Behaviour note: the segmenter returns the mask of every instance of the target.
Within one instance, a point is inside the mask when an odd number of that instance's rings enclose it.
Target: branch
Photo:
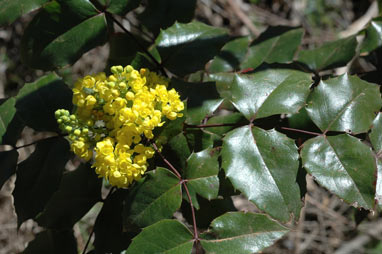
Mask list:
[[[53,136],[46,138],[35,141],[31,143],[19,146],[15,146],[14,149],[18,149],[26,147],[37,144],[37,143],[48,140],[52,139],[56,139],[57,138],[66,136],[66,133],[65,135],[61,135]]]
[[[187,185],[186,186],[187,179],[183,179],[179,172],[163,155],[159,150],[155,143],[153,141],[152,144],[155,150],[160,156],[164,162],[165,162],[178,178],[180,180],[180,184],[182,184],[185,190],[190,204],[192,216],[193,223],[194,237],[194,238],[196,242],[199,241],[198,230],[197,231],[196,218],[194,208],[192,201]]]
[[[303,130],[291,128],[285,127],[281,127],[281,129],[287,130],[291,131],[298,132],[306,134],[308,134],[316,136],[323,136],[324,134],[313,132]]]

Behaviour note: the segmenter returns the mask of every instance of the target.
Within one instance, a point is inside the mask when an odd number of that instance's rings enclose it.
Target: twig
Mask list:
[[[56,135],[58,136],[53,136],[46,138],[35,141],[31,143],[19,146],[15,146],[14,149],[18,149],[26,147],[37,144],[37,143],[48,140],[53,139],[54,139],[65,136],[67,135]]]
[[[163,67],[153,56],[135,37],[132,33],[125,28],[118,20],[113,17],[113,15],[107,12],[104,13],[116,24],[130,37],[143,52],[147,54],[150,58],[160,69],[163,75],[167,77],[167,74]]]
[[[251,32],[251,33],[255,35],[256,37],[260,35],[260,32],[255,26],[248,16],[241,10],[240,6],[233,0],[228,0],[228,4],[229,4],[233,11],[237,16],[245,25]]]
[[[194,208],[192,201],[191,196],[188,189],[187,184],[186,186],[187,179],[183,179],[179,172],[163,155],[159,150],[155,143],[153,141],[152,144],[154,148],[154,149],[160,156],[162,159],[176,175],[178,178],[180,182],[180,184],[182,184],[185,190],[190,204],[192,216],[193,224],[194,235],[194,239],[197,243],[199,241],[198,230],[197,231],[196,218]]]
[[[297,132],[308,134],[318,136],[322,136],[324,135],[319,133],[307,131],[298,129],[291,128],[285,127],[281,127],[281,129],[292,131]]]
[[[231,126],[238,127],[246,125],[247,124],[230,123],[226,123],[222,124],[207,124],[203,125],[205,124],[199,125],[191,125],[185,124],[185,128],[204,128],[221,127],[227,127]]]

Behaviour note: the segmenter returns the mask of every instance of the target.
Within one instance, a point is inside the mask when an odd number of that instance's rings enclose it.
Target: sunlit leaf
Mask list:
[[[234,187],[242,192],[260,209],[275,218],[283,222],[288,221],[292,219],[297,220],[299,216],[301,205],[299,188],[296,182],[296,178],[299,165],[297,148],[293,140],[274,130],[266,131],[256,127],[245,126],[240,128],[235,129],[227,134],[224,139],[222,153],[222,164],[227,176],[232,183]]]
[[[301,153],[303,165],[308,172],[314,177],[317,182],[338,196],[342,199],[356,207],[362,207],[366,209],[373,209],[374,203],[374,185],[376,169],[376,165],[374,157],[369,146],[365,145],[359,139],[345,134],[335,136],[322,136],[311,139],[305,142]]]

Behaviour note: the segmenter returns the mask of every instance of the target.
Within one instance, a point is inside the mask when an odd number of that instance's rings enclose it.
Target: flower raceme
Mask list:
[[[78,156],[87,161],[94,157],[93,166],[99,177],[105,177],[113,186],[122,187],[127,187],[135,180],[139,180],[147,169],[147,159],[153,158],[154,150],[149,146],[145,146],[143,142],[154,138],[153,131],[156,127],[161,127],[167,119],[172,120],[182,116],[180,112],[184,109],[184,105],[175,89],[168,90],[168,79],[146,69],[135,70],[132,66],[113,66],[111,70],[113,74],[108,76],[104,73],[86,76],[75,83],[73,90],[73,104],[76,106],[72,115],[66,110],[61,109],[56,111],[55,115],[61,129],[66,132],[71,143],[71,150]]]

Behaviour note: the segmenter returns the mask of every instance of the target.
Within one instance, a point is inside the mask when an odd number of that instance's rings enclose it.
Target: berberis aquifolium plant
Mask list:
[[[0,0],[0,25],[10,24],[23,14],[36,11],[24,32],[20,49],[24,63],[32,68],[46,71],[44,76],[22,87],[16,96],[2,99],[0,107],[0,142],[13,148],[0,151],[0,187],[15,173],[16,179],[13,195],[19,225],[31,218],[44,228],[26,247],[25,253],[111,253],[144,254],[162,253],[181,254],[189,253],[248,254],[258,252],[273,244],[296,226],[303,206],[306,189],[305,176],[310,173],[316,182],[351,205],[371,211],[380,211],[382,200],[382,127],[380,82],[382,34],[382,18],[375,18],[358,34],[326,43],[313,49],[303,49],[301,42],[305,32],[302,28],[284,27],[270,27],[258,37],[230,37],[226,30],[193,21],[196,0],[164,1],[149,0],[142,4],[140,0]],[[61,76],[63,67],[68,69],[86,52],[105,43],[109,43],[110,53],[105,73],[89,74],[73,84]],[[102,204],[85,245],[79,248],[72,227],[97,204]],[[22,146],[15,145],[25,126],[40,132],[56,132],[53,136]],[[333,69],[362,60],[368,62],[376,70],[358,75],[356,68],[350,68],[351,73],[335,76]],[[237,211],[230,198],[241,194],[257,207],[258,213]],[[128,13],[136,15],[139,29],[128,30],[119,20]],[[19,149],[35,144],[35,151],[27,158],[18,164]],[[76,170],[66,170],[68,160],[81,160]],[[101,196],[101,190],[110,194]]]

